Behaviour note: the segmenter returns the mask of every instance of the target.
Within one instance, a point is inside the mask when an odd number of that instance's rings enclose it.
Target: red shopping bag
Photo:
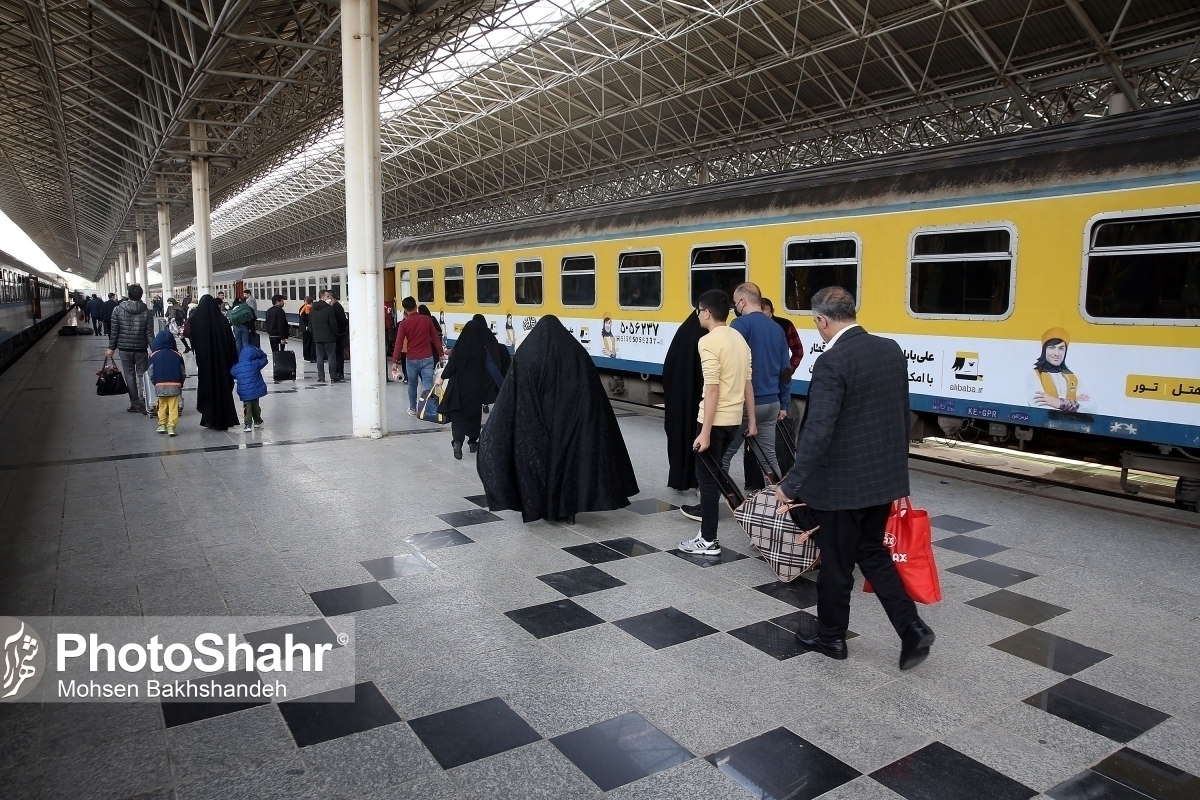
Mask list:
[[[914,507],[909,496],[893,502],[885,530],[884,544],[890,550],[899,575],[911,599],[918,603],[929,604],[939,602],[942,598],[941,588],[933,553],[931,527],[928,512]],[[864,593],[873,591],[869,581],[864,583]]]

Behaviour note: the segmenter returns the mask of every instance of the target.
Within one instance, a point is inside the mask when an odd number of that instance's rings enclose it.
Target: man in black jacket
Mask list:
[[[321,292],[319,301],[313,305],[309,315],[309,322],[316,353],[318,383],[325,383],[325,363],[329,361],[330,380],[336,379],[337,362],[335,354],[340,330],[340,326],[336,316],[338,307],[332,305],[333,296],[329,290]]]
[[[272,297],[272,305],[266,312],[264,324],[264,329],[269,338],[271,352],[275,352],[284,349],[282,345],[289,335],[289,325],[284,307],[285,297],[281,294],[277,294]]]
[[[103,303],[102,312],[102,319],[104,327],[104,335],[111,335],[111,320],[112,314],[118,303],[118,301],[115,293],[109,293],[107,301]]]
[[[899,669],[906,670],[924,661],[935,638],[932,630],[920,619],[883,541],[891,502],[909,494],[908,454],[909,410],[907,358],[894,340],[869,334],[857,324],[854,296],[836,285],[818,291],[812,298],[813,321],[826,345],[813,367],[806,410],[797,447],[796,462],[776,489],[776,497],[785,503],[794,497],[808,504],[821,524],[816,536],[823,566],[818,574],[818,631],[796,634],[801,644],[835,659],[847,658],[846,635],[856,562],[873,588],[902,641]]]
[[[147,399],[142,397],[141,388],[147,368],[147,355],[153,339],[153,327],[149,308],[141,300],[144,291],[140,285],[133,284],[128,287],[129,299],[116,306],[112,314],[109,341],[106,357],[111,357],[119,351],[122,372],[127,384],[131,404],[128,411],[136,413],[146,413]]]

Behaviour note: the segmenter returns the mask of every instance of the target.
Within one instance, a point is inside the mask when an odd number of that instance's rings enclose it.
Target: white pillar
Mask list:
[[[138,267],[138,279],[144,290],[144,302],[150,305],[149,277],[148,273],[146,233],[139,219],[139,226],[136,232],[136,236]]]
[[[195,256],[197,286],[196,300],[203,295],[212,293],[212,274],[210,208],[208,158],[201,154],[207,152],[206,127],[203,122],[191,122],[189,126],[193,157],[191,161],[193,213],[194,217]]]
[[[118,297],[124,296],[127,287],[132,281],[130,276],[127,258],[125,252],[119,252],[118,256],[120,276],[120,280],[124,282],[124,286],[120,287],[117,291]]]
[[[128,279],[127,283],[132,284],[137,283],[138,279],[137,274],[137,261],[133,242],[126,242],[126,260]],[[146,288],[142,286],[144,293]]]
[[[386,408],[384,390],[382,244],[379,119],[379,60],[377,0],[341,0],[341,25],[345,135],[346,202],[348,293],[353,374],[352,389],[352,435],[359,437],[380,438],[386,434]]]
[[[170,208],[167,195],[167,184],[165,175],[159,175],[157,179],[157,194],[160,201],[157,205],[158,235],[160,247],[160,271],[162,275],[163,294],[164,304],[168,298],[173,297],[174,279],[171,258],[171,239]]]

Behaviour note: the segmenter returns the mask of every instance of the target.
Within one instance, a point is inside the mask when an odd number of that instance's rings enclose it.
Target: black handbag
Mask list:
[[[120,370],[116,365],[112,357],[106,357],[101,368],[97,373],[96,391],[99,396],[127,395],[129,390]]]

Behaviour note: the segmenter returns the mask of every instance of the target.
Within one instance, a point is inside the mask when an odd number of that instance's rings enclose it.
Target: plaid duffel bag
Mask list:
[[[802,503],[793,504],[780,513],[774,485],[750,494],[745,501],[734,513],[736,519],[765,560],[782,582],[790,582],[819,563],[819,549],[813,537],[819,526],[810,509]]]

